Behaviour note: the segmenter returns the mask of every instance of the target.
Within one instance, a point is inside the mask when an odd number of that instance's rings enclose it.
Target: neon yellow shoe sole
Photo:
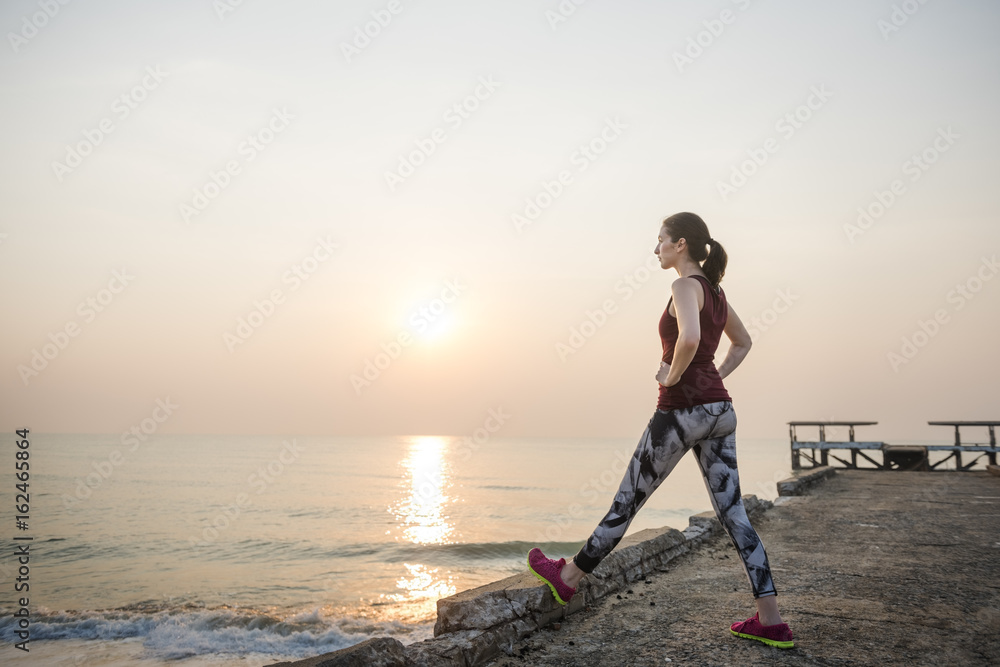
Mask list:
[[[775,647],[784,649],[793,648],[794,646],[794,641],[783,641],[773,640],[749,634],[741,633],[731,630],[732,634],[738,637],[756,640]]]

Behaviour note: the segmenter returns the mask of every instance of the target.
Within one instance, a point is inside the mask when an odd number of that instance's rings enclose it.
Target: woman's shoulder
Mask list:
[[[704,306],[705,298],[705,289],[710,286],[706,278],[702,276],[691,275],[686,277],[680,277],[674,280],[671,286],[672,299],[678,297],[685,300],[694,300],[697,304],[698,310],[701,311]],[[706,282],[697,279],[702,277]]]
[[[671,285],[671,289],[673,293],[682,292],[686,291],[692,294],[696,294],[706,287],[714,292],[715,290],[706,276],[698,274],[692,274],[692,275],[675,279]]]
[[[712,292],[717,295],[724,296],[722,285],[713,285],[711,281],[706,276],[699,274],[693,274],[687,278],[689,278],[698,283],[704,286],[707,290]]]
[[[684,276],[676,278],[673,282],[671,286],[684,285],[689,285],[693,286],[700,283],[699,278],[708,281],[705,276],[698,274],[692,274],[685,277]]]

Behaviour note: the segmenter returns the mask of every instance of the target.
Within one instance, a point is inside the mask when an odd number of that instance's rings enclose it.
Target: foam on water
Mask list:
[[[375,636],[391,635],[406,643],[423,640],[433,635],[431,623],[414,624],[391,620],[378,620],[329,615],[318,607],[285,613],[239,608],[187,609],[164,607],[158,610],[124,608],[109,610],[57,611],[41,608],[34,613],[31,628],[31,641],[60,640],[100,640],[106,642],[130,639],[141,639],[144,659],[174,661],[199,656],[281,656],[303,658],[341,649]],[[0,635],[4,642],[13,643],[16,624],[8,609],[0,620]]]

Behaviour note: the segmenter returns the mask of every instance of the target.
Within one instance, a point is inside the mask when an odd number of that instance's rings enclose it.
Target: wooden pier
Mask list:
[[[792,466],[793,470],[831,465],[851,469],[892,470],[943,470],[946,463],[953,460],[957,471],[969,471],[980,460],[985,458],[990,466],[996,467],[996,456],[1000,449],[996,444],[995,427],[1000,425],[1000,421],[928,421],[929,425],[950,426],[954,428],[954,443],[937,445],[894,445],[879,441],[855,441],[855,427],[874,425],[879,422],[865,421],[790,421],[789,426]],[[964,427],[988,427],[989,442],[962,442],[960,428]],[[827,426],[847,426],[849,430],[849,440],[830,441],[825,438]],[[819,440],[798,440],[796,427],[819,427]],[[949,452],[943,459],[932,462],[929,454],[933,451]],[[973,456],[963,462],[962,454]],[[842,465],[837,466],[830,459]]]
[[[958,470],[968,470],[984,453],[990,465],[996,465],[996,455],[998,450],[995,434],[995,428],[1000,422],[996,421],[957,421],[953,422],[937,421],[928,421],[929,425],[954,426],[954,445],[930,445],[926,447],[930,451],[948,451],[952,452],[949,456],[931,467],[932,469],[954,456]],[[989,438],[989,443],[962,443],[960,433],[960,426],[988,426]],[[976,458],[966,466],[963,467],[961,456],[962,452],[978,452]]]

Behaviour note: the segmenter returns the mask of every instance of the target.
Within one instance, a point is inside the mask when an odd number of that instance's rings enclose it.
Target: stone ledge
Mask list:
[[[292,662],[286,662],[273,663],[267,667],[394,667],[407,664],[403,644],[394,638],[384,637],[376,637],[350,647],[311,658]]]
[[[830,466],[823,466],[812,469],[795,471],[792,477],[788,478],[777,483],[777,487],[779,496],[793,496],[804,495],[806,489],[827,478],[832,477],[836,474],[836,470]]]
[[[556,603],[548,588],[529,572],[523,573],[441,599],[437,603],[438,617],[434,630],[435,638],[404,646],[392,638],[375,638],[351,647],[302,661],[276,663],[268,667],[354,667],[360,665],[376,665],[380,667],[477,667],[503,653],[510,653],[517,641],[550,624],[582,609],[588,604],[625,588],[632,582],[643,579],[675,558],[689,551],[723,530],[713,511],[689,516],[689,526],[682,532],[672,528],[647,529],[624,538],[610,555],[583,581],[569,604],[561,606]],[[770,502],[747,494],[743,499],[748,515],[753,518],[774,505]]]

